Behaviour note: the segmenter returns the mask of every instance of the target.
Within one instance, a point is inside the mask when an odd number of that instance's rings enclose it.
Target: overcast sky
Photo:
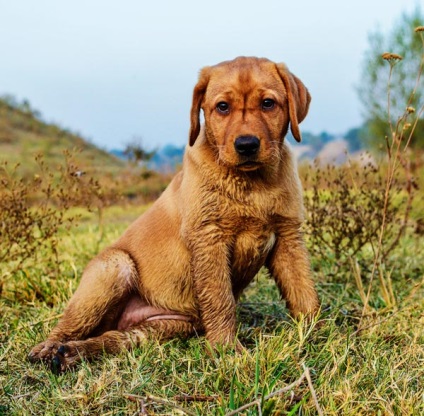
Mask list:
[[[285,61],[291,71],[302,79],[312,94],[310,113],[301,126],[303,130],[318,133],[324,130],[338,135],[361,123],[361,109],[355,90],[360,80],[362,57],[368,45],[366,36],[378,27],[387,33],[404,11],[410,11],[423,0],[279,0],[237,0],[233,1],[155,0],[75,0],[66,2],[55,0],[0,0],[0,94],[13,94],[19,99],[27,98],[36,109],[40,110],[45,120],[58,123],[80,133],[105,149],[121,148],[135,136],[142,136],[145,146],[152,148],[168,143],[183,145],[187,141],[191,95],[200,67],[243,55],[265,57],[278,62]]]

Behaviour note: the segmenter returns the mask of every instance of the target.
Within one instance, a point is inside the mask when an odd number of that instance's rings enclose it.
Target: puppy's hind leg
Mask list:
[[[104,353],[108,353],[115,354],[123,350],[129,350],[142,345],[149,339],[156,339],[162,341],[173,338],[177,336],[186,337],[196,332],[195,324],[191,321],[181,317],[181,319],[167,319],[147,320],[137,325],[126,330],[114,330],[108,331],[97,337],[90,338],[85,340],[73,341],[61,344],[52,358],[50,363],[52,371],[56,373],[71,369],[83,359],[89,359]]]
[[[71,299],[56,327],[52,331],[45,342],[41,343],[33,348],[29,355],[29,361],[47,360],[56,354],[58,347],[64,342],[84,339],[94,332],[98,333],[107,320],[112,321],[118,314],[130,292],[137,286],[137,274],[135,266],[129,255],[123,251],[112,248],[108,248],[91,261],[84,271],[80,284]]]

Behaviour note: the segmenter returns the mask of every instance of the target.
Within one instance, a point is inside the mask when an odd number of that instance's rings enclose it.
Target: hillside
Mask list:
[[[29,174],[36,169],[35,155],[41,153],[47,165],[51,166],[52,168],[63,161],[63,151],[75,149],[80,152],[78,156],[78,167],[84,171],[91,172],[101,171],[114,174],[121,170],[126,165],[123,161],[90,143],[81,136],[59,126],[55,124],[50,124],[43,121],[38,111],[34,110],[27,101],[19,103],[11,97],[0,97],[0,163],[6,161],[12,165],[19,162],[23,171]]]

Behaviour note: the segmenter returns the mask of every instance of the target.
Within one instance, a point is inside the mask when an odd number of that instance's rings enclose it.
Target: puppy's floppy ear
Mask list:
[[[285,64],[276,64],[278,72],[286,90],[289,108],[290,124],[291,131],[296,140],[300,142],[302,137],[299,129],[299,125],[307,115],[311,97],[307,89],[299,79],[289,71]]]
[[[192,108],[191,106],[190,119],[189,146],[192,146],[195,142],[199,134],[200,130],[200,111],[203,100],[209,80],[210,76],[210,67],[206,67],[201,70],[198,82],[195,87],[193,93]]]

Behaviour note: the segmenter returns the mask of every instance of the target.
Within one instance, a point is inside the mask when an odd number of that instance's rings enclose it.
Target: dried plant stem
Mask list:
[[[303,364],[304,371],[304,375],[305,373],[306,377],[311,395],[313,399],[317,412],[319,416],[323,416],[324,413],[323,412],[319,404],[314,387],[311,378],[309,369]]]
[[[365,293],[362,281],[360,268],[358,262],[352,257],[350,257],[350,259],[351,269],[356,283],[360,298],[364,305],[368,304],[367,300],[367,296]]]
[[[410,128],[410,133],[403,150],[403,152],[405,152],[409,146],[411,140],[415,129],[421,117],[424,113],[424,104],[423,104],[416,114],[415,120],[413,125],[412,126],[411,130]],[[423,56],[423,60],[424,62],[424,58]]]
[[[382,213],[382,222],[379,233],[369,284],[362,311],[363,318],[367,309],[375,275],[378,269],[380,272],[380,282],[382,278],[381,264],[387,256],[398,243],[406,227],[412,205],[413,196],[412,185],[412,177],[409,163],[404,159],[403,155],[409,147],[414,131],[420,118],[424,111],[424,104],[416,113],[416,117],[407,139],[402,147],[403,137],[404,139],[403,127],[409,113],[408,109],[419,87],[421,78],[424,68],[424,55],[423,53],[414,88],[410,95],[407,103],[406,110],[401,117],[399,117],[394,127],[391,116],[391,82],[393,71],[395,64],[393,60],[390,64],[390,69],[387,87],[387,108],[388,122],[390,129],[391,135],[390,139],[386,136],[388,167],[386,177],[386,181],[383,212]],[[390,195],[393,189],[394,178],[399,166],[403,167],[406,173],[407,180],[406,189],[408,194],[402,223],[396,235],[386,250],[383,246],[383,239],[387,224],[387,213],[390,200]],[[424,38],[420,32],[421,39],[424,47]]]
[[[392,63],[390,66],[389,78],[388,81],[387,100],[387,108],[388,112],[387,112],[389,123],[389,125],[392,136],[393,138],[393,133],[394,133],[392,124],[391,115],[391,101],[390,103],[391,97],[391,93],[390,84],[392,76],[393,70],[394,65]]]
[[[218,396],[215,395],[209,396],[198,394],[192,395],[183,394],[172,397],[174,400],[184,402],[209,402],[217,400]]]
[[[403,217],[402,222],[397,233],[389,247],[385,250],[383,254],[383,258],[386,258],[389,253],[393,250],[398,243],[400,239],[406,228],[408,221],[410,212],[412,208],[413,196],[412,185],[413,179],[411,173],[409,164],[403,160],[403,162],[407,180],[407,184],[406,186],[408,197],[405,205],[405,209]]]

